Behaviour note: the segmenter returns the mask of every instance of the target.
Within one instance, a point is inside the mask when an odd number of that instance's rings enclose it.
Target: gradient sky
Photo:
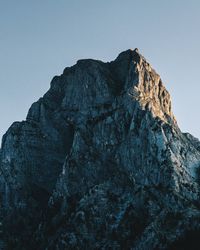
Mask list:
[[[0,137],[4,134],[13,121],[20,121],[24,119],[31,104],[47,91],[53,76],[61,74],[64,68],[74,64],[79,58],[94,58],[106,61],[112,60],[123,50],[137,47],[161,76],[172,97],[173,110],[182,131],[189,132],[200,139],[200,131],[199,127],[200,121],[199,111],[200,107],[200,100],[199,96],[200,90],[200,0],[194,0],[137,0],[27,0],[0,0],[0,131]]]

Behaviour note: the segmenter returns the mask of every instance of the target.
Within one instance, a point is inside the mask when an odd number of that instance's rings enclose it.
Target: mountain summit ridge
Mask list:
[[[197,241],[200,230],[199,221],[200,217],[199,186],[200,151],[199,143],[191,135],[181,133],[172,111],[170,95],[164,86],[160,77],[142,55],[136,49],[121,52],[115,60],[108,63],[90,59],[80,60],[74,66],[65,68],[62,75],[54,77],[46,94],[31,106],[28,112],[26,120],[22,122],[15,122],[9,129],[3,138],[0,156],[0,186],[1,208],[0,216],[4,229],[3,240],[8,249],[147,249],[171,249],[175,246],[184,244],[184,236],[188,233]],[[24,227],[28,224],[29,228]]]

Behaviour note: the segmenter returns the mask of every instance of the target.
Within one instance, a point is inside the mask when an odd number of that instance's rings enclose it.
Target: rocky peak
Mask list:
[[[115,97],[125,93],[131,97],[133,101],[138,102],[140,106],[143,110],[147,109],[156,117],[158,117],[166,122],[171,122],[176,123],[175,119],[172,112],[170,95],[163,85],[162,81],[160,77],[146,60],[139,52],[138,49],[132,50],[130,49],[119,54],[119,56],[113,61],[109,63],[104,63],[98,60],[86,59],[79,60],[75,66],[65,69],[63,75],[57,77],[52,80],[52,86],[43,99],[45,101],[50,98],[55,98],[52,96],[63,98],[61,105],[64,108],[71,106],[71,108],[82,110],[83,109],[91,109],[94,105],[94,95],[96,104],[112,102]]]
[[[135,50],[129,49],[125,51],[124,51],[119,54],[115,60],[116,61],[120,62],[118,61],[120,61],[124,63],[128,62],[127,63],[129,64],[131,61],[137,63],[138,61],[139,63],[142,58],[142,55],[140,54],[138,49],[133,49]]]
[[[61,75],[52,79],[50,88],[45,95],[32,105],[25,121],[13,123],[4,136],[0,156],[0,195],[1,207],[0,214],[5,232],[3,238],[9,249],[154,249],[166,249],[173,244],[189,230],[200,230],[198,222],[200,217],[199,208],[199,174],[200,158],[199,141],[188,134],[182,134],[172,113],[170,95],[164,86],[160,77],[142,55],[136,49],[122,52],[114,61],[107,63],[90,59],[79,60],[76,65],[66,68]],[[19,233],[19,225],[30,225],[27,230],[24,226]]]
[[[138,49],[134,50],[128,50],[120,54],[115,61],[120,64],[120,67],[125,67],[121,65],[125,65],[128,64],[129,69],[128,72],[125,86],[127,92],[134,100],[138,101],[142,109],[146,109],[150,110],[155,117],[158,117],[166,122],[171,122],[176,123],[174,116],[172,112],[170,95],[164,86],[160,77],[146,60],[140,53]]]

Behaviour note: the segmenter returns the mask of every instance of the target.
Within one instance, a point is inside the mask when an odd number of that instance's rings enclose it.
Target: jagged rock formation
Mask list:
[[[123,52],[113,61],[109,63],[88,59],[78,61],[76,65],[65,69],[62,75],[53,78],[49,91],[30,108],[26,121],[14,123],[3,137],[0,155],[0,187],[2,234],[2,245],[9,249],[195,249],[194,242],[199,244],[200,228],[199,175],[200,163],[200,142],[189,134],[182,134],[172,113],[170,96],[164,86],[160,77],[145,59],[136,49]]]

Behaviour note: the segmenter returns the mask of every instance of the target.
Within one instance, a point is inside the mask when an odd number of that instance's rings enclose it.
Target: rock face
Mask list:
[[[140,53],[136,49],[123,52],[113,61],[109,63],[88,59],[79,61],[72,67],[66,68],[61,76],[54,77],[48,92],[30,107],[26,121],[14,123],[3,137],[0,155],[0,198],[1,204],[0,217],[2,225],[0,229],[2,249],[144,249],[193,249],[200,244],[200,208],[199,189],[200,167],[200,142],[189,134],[182,134],[172,112],[170,95],[163,85],[161,78]]]

